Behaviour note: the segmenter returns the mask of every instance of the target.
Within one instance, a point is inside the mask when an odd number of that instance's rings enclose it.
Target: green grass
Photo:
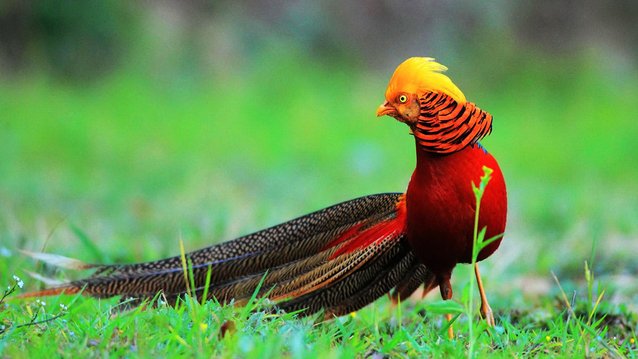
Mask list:
[[[457,338],[448,340],[445,326],[442,315],[459,309],[441,302],[411,301],[392,307],[385,298],[352,315],[325,322],[320,322],[320,316],[300,319],[293,314],[267,314],[259,310],[263,305],[259,300],[244,307],[221,306],[211,300],[203,305],[187,298],[175,308],[162,305],[156,308],[121,311],[115,298],[101,301],[77,297],[70,298],[54,297],[31,303],[8,302],[3,311],[4,332],[0,338],[0,348],[7,357],[39,357],[54,354],[88,356],[110,355],[115,356],[177,356],[272,357],[283,353],[291,357],[350,357],[376,354],[403,357],[428,356],[466,356],[469,335],[467,318],[460,317],[454,324]],[[636,316],[625,312],[615,315],[603,312],[596,306],[585,312],[573,307],[587,304],[582,299],[573,304],[558,302],[531,309],[497,312],[498,327],[488,331],[482,322],[475,328],[474,354],[479,357],[495,355],[506,357],[517,356],[559,355],[569,357],[624,355],[635,356],[636,336],[632,331],[638,323]],[[221,329],[233,322],[228,332]]]
[[[191,250],[234,237],[346,199],[372,193],[404,190],[414,165],[413,144],[403,124],[373,117],[389,74],[369,74],[347,64],[321,65],[293,53],[282,56],[270,54],[218,77],[178,77],[142,68],[121,69],[98,83],[82,86],[67,84],[40,73],[0,84],[0,285],[13,286],[17,274],[30,290],[39,286],[25,271],[37,271],[49,276],[73,278],[77,273],[59,273],[32,263],[17,253],[17,249],[41,250],[97,262],[128,262],[148,260],[179,253],[179,239]],[[638,91],[637,73],[614,73],[593,60],[557,60],[553,67],[528,59],[513,69],[488,69],[485,76],[499,81],[481,83],[481,71],[457,70],[466,77],[453,77],[469,98],[495,115],[494,132],[483,144],[499,159],[508,183],[510,210],[508,228],[502,246],[481,268],[498,325],[490,333],[476,320],[475,356],[636,356],[638,289],[635,285],[638,229],[638,153],[635,149],[638,125],[634,102]],[[423,300],[411,299],[394,308],[385,297],[353,315],[322,324],[315,318],[298,319],[292,314],[270,315],[247,308],[222,307],[212,302],[201,305],[188,300],[180,306],[120,312],[117,299],[101,300],[70,297],[45,298],[46,305],[12,299],[13,294],[0,306],[0,355],[8,357],[81,356],[184,356],[265,357],[283,354],[291,357],[414,356],[466,356],[469,333],[468,318],[461,314],[454,325],[458,338],[448,341],[442,313],[453,309],[438,301],[436,292]],[[471,273],[469,266],[459,266],[452,277],[456,302],[468,303]],[[220,339],[220,326],[232,321],[236,328]],[[19,326],[61,315],[58,319],[38,324]],[[596,279],[583,269],[589,262]]]

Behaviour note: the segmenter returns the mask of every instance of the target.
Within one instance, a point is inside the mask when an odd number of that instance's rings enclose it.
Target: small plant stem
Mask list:
[[[480,279],[480,275],[477,264],[478,254],[485,244],[483,243],[486,231],[485,228],[479,232],[479,223],[480,205],[485,189],[491,178],[492,169],[484,166],[483,169],[484,175],[481,176],[479,185],[477,187],[472,181],[472,188],[475,194],[476,204],[473,233],[472,260],[471,264],[474,268],[479,287],[481,291],[481,300],[485,298],[482,282]],[[468,358],[473,358],[476,339],[474,333],[474,327],[473,323],[474,313],[474,278],[470,278],[468,301],[466,308],[468,319],[468,327],[469,339]]]

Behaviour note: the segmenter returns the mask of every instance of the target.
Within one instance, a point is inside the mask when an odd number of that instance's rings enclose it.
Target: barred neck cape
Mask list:
[[[469,145],[472,145],[491,133],[492,125],[492,115],[480,109],[472,102],[459,103],[450,96],[442,93],[428,92],[419,99],[420,113],[417,122],[412,130],[419,146],[427,151],[442,154],[448,154],[460,151]]]
[[[377,116],[389,115],[406,124],[410,127],[417,140],[417,144],[426,151],[441,154],[449,154],[457,152],[477,142],[491,132],[492,116],[467,100],[464,94],[444,72],[448,68],[429,57],[412,57],[400,64],[391,77],[385,95],[385,103],[380,106],[377,111]]]

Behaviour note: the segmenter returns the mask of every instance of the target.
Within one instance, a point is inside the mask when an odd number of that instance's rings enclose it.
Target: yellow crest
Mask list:
[[[465,96],[457,86],[452,82],[450,78],[442,73],[448,69],[443,65],[435,62],[433,58],[425,57],[413,57],[406,60],[398,66],[389,82],[386,92],[386,99],[389,100],[394,98],[401,93],[416,94],[420,95],[426,92],[437,92],[446,94],[450,96],[458,103],[462,104],[466,102]]]

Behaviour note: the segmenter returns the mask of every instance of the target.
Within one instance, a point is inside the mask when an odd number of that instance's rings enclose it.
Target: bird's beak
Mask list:
[[[379,106],[376,112],[377,117],[388,115],[393,117],[397,115],[398,113],[396,109],[386,100],[384,103]]]

